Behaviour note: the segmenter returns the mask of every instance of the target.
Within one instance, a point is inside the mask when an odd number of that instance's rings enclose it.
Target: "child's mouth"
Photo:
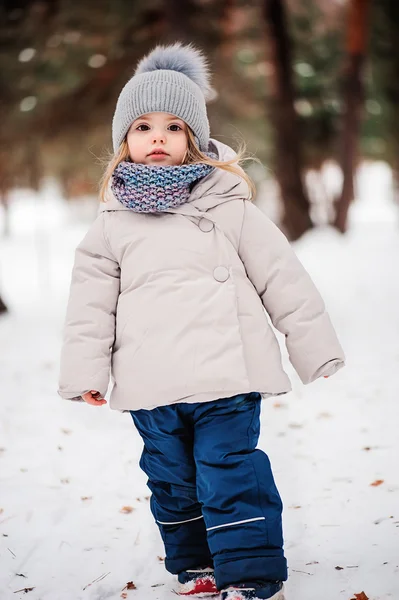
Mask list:
[[[169,155],[165,152],[161,150],[156,150],[152,152],[151,152],[149,156],[154,157],[164,157]]]

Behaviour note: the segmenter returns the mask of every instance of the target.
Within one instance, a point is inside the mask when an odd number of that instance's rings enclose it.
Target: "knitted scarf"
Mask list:
[[[186,164],[175,166],[161,166],[140,164],[126,161],[122,161],[113,172],[111,183],[111,189],[116,198],[125,206],[136,212],[158,213],[184,204],[189,198],[192,184],[210,173],[215,168],[205,164]],[[216,155],[209,153],[212,158],[216,158]]]

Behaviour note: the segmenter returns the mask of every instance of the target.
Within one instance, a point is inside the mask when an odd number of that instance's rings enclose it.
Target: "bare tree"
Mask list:
[[[276,174],[280,189],[284,208],[284,216],[282,222],[282,227],[290,239],[295,240],[313,226],[309,213],[309,201],[302,177],[302,159],[300,150],[299,127],[294,105],[294,92],[291,51],[291,42],[287,29],[287,22],[285,5],[283,0],[263,0],[263,11],[268,31],[270,54],[273,70],[272,110],[271,120],[275,127]]]
[[[334,225],[343,234],[347,228],[347,218],[350,205],[354,198],[354,174],[356,169],[358,141],[362,110],[364,102],[364,87],[362,77],[366,54],[368,34],[368,25],[371,0],[350,0],[349,6],[346,45],[346,62],[344,74],[344,89],[343,89],[345,109],[343,120],[342,136],[341,165],[343,176],[343,185],[341,195],[335,202],[336,211]]]

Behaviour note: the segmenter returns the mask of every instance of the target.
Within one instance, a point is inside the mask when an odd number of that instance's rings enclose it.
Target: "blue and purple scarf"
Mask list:
[[[185,204],[189,198],[193,183],[209,174],[215,168],[205,164],[186,164],[174,166],[161,166],[140,164],[126,161],[122,161],[115,169],[112,176],[111,189],[116,198],[125,206],[136,212],[158,213]],[[213,158],[218,158],[214,154],[208,153]]]

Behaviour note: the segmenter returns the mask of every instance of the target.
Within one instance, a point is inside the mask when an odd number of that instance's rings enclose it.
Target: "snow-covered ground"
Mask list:
[[[0,600],[9,600],[27,595],[30,600],[120,599],[125,592],[127,599],[173,600],[173,579],[163,568],[163,546],[149,510],[146,478],[137,465],[142,445],[128,414],[61,400],[56,393],[60,342],[74,248],[81,238],[94,211],[88,202],[85,223],[49,187],[38,199],[18,191],[11,206],[11,238],[0,241],[0,290],[11,311],[0,319],[0,371],[2,395],[0,402]],[[288,363],[287,368],[293,382],[293,394],[263,403],[261,447],[269,453],[284,504],[285,544],[290,574],[286,587],[288,600],[349,600],[362,592],[371,600],[399,599],[399,402],[399,223],[390,195],[389,176],[382,165],[363,170],[359,188],[360,199],[351,210],[352,229],[344,238],[329,228],[312,231],[296,244],[297,252],[321,290],[347,354],[347,367],[332,378],[304,387]],[[137,589],[122,590],[132,580]]]

